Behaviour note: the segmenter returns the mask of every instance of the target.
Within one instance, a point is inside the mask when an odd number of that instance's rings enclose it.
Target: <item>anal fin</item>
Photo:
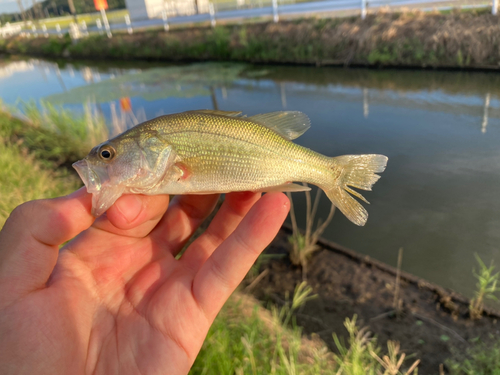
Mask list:
[[[292,183],[286,183],[281,185],[263,188],[264,189],[255,190],[255,192],[301,192],[310,191],[311,189],[310,187],[296,184]]]

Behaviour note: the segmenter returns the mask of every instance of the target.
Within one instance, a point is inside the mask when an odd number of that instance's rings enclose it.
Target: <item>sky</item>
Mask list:
[[[0,0],[0,14],[4,13],[8,13],[19,12],[20,10],[19,8],[16,0]],[[25,9],[30,8],[33,4],[32,0],[22,0],[23,5]]]

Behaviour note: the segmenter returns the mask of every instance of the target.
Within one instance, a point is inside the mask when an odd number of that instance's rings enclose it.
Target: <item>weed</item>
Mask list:
[[[398,317],[402,314],[403,301],[400,297],[399,299],[400,285],[400,276],[402,263],[403,253],[403,248],[400,248],[398,253],[397,270],[396,276],[395,289],[393,303],[393,308],[396,313]]]
[[[388,64],[397,60],[397,56],[392,46],[387,45],[378,47],[370,52],[367,59],[370,64]]]
[[[261,254],[257,259],[257,260],[251,268],[245,277],[245,280],[248,284],[245,289],[245,293],[251,290],[268,274],[269,270],[265,269],[264,271],[260,272],[261,267],[270,260],[282,257],[286,255],[276,254]]]
[[[231,30],[226,27],[215,27],[211,33],[207,37],[207,42],[205,46],[207,52],[211,58],[219,59],[223,60],[229,58],[230,54],[230,50]]]
[[[303,272],[303,279],[305,279],[307,274],[307,265],[309,260],[313,253],[319,249],[317,242],[319,238],[333,218],[335,207],[332,203],[331,206],[330,211],[326,219],[322,224],[319,219],[316,228],[313,232],[313,228],[316,218],[317,210],[321,195],[321,190],[318,189],[315,196],[314,202],[311,206],[311,195],[309,191],[305,192],[306,196],[306,228],[304,234],[299,230],[296,219],[292,198],[290,193],[287,193],[291,204],[290,211],[290,216],[292,224],[293,232],[292,236],[289,237],[289,242],[293,245],[290,254],[290,260],[295,265],[301,265]]]
[[[500,341],[490,336],[490,340],[494,340],[491,342],[477,341],[464,352],[463,350],[453,350],[453,357],[446,361],[447,366],[451,375],[496,375],[500,374]]]
[[[401,369],[404,363],[406,357],[405,353],[400,353],[400,348],[399,344],[391,341],[387,341],[388,354],[381,357],[381,350],[376,343],[376,338],[372,338],[367,328],[368,327],[358,328],[356,320],[358,316],[354,315],[352,319],[346,318],[344,324],[349,336],[347,343],[336,334],[332,335],[339,354],[335,355],[335,359],[339,366],[336,375],[402,375],[417,374],[417,367],[420,361],[416,361],[403,373]]]
[[[42,102],[39,107],[34,102],[20,103],[17,115],[25,120],[23,121],[13,119],[8,115],[2,115],[0,122],[0,135],[6,138],[12,143],[20,142],[22,146],[29,150],[36,158],[45,163],[49,162],[55,166],[70,166],[72,162],[84,157],[92,147],[108,138],[109,133],[102,116],[97,112],[89,102],[85,106],[85,111],[83,115],[77,116],[70,111],[55,107],[47,103]]]
[[[331,20],[332,19],[324,18],[319,18],[321,19],[317,19],[314,25],[315,29],[318,31],[322,31],[328,24]]]
[[[280,310],[274,309],[274,312],[276,316],[277,321],[286,326],[290,323],[293,313],[306,303],[308,301],[316,298],[318,296],[312,294],[312,288],[304,281],[295,287],[294,293],[291,302],[289,300],[287,295],[286,298],[286,303]]]
[[[360,375],[365,374],[367,375],[376,374],[373,365],[373,358],[369,352],[377,353],[376,340],[371,339],[367,327],[359,329],[356,324],[357,317],[355,314],[352,319],[346,318],[344,325],[349,335],[347,343],[334,332],[333,337],[334,341],[339,354],[334,357],[339,366],[338,375],[348,374],[351,375]]]
[[[405,353],[400,353],[400,344],[392,341],[388,341],[387,344],[388,350],[388,354],[381,358],[374,352],[370,352],[370,355],[377,360],[377,362],[384,368],[383,373],[389,375],[397,375],[401,374],[408,375],[414,372],[417,374],[418,372],[417,367],[420,362],[421,361],[417,360],[412,364],[408,370],[403,373],[400,370],[404,362],[406,356]]]
[[[41,47],[41,51],[44,55],[55,56],[61,56],[66,48],[70,45],[71,41],[69,37],[65,38],[51,37]]]
[[[241,46],[246,47],[248,46],[248,41],[247,28],[244,26],[242,26],[238,32],[239,42]]]
[[[70,193],[82,184],[74,177],[70,176],[64,171],[55,172],[48,170],[24,149],[16,145],[7,144],[0,137],[0,169],[2,172],[0,175],[0,207],[0,228],[1,228],[11,211],[17,206],[24,202],[31,200],[45,198],[50,198]]]
[[[499,300],[494,294],[500,289],[496,286],[499,279],[500,272],[493,273],[495,267],[492,260],[489,267],[487,267],[478,255],[474,254],[480,268],[479,273],[473,270],[474,275],[478,281],[475,296],[471,301],[469,308],[470,317],[474,320],[481,319],[484,307],[484,303],[486,299]]]
[[[301,338],[301,330],[294,325],[288,329],[294,311],[303,303],[311,298],[311,289],[304,284],[300,284],[297,288],[291,301],[287,301],[282,308],[272,307],[271,313],[258,306],[255,301],[243,295],[235,293],[226,304],[214,322],[208,334],[204,344],[189,374],[219,374],[223,375],[244,374],[273,374],[280,375],[299,374],[312,375],[333,373],[333,360],[323,343],[307,341]]]
[[[459,49],[457,52],[456,58],[456,62],[458,66],[463,66],[464,61],[462,53],[463,52]]]

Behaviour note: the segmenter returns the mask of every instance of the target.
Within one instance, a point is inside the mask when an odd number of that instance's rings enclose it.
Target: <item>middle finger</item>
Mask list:
[[[245,192],[238,192],[226,194],[224,202],[219,211],[204,233],[192,243],[180,260],[193,270],[197,270],[223,241],[232,233],[252,207],[261,197],[261,193]]]
[[[175,256],[181,249],[201,224],[210,214],[214,209],[219,197],[218,193],[213,195],[181,195],[174,197],[166,213],[151,234],[152,239]]]

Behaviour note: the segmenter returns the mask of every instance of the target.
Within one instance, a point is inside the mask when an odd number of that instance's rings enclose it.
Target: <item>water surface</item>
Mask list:
[[[476,285],[471,271],[475,264],[473,253],[477,252],[487,264],[491,259],[500,264],[500,75],[493,73],[387,70],[268,66],[255,66],[239,64],[199,64],[178,66],[151,64],[119,65],[114,64],[98,65],[89,63],[61,64],[39,60],[5,61],[0,64],[0,97],[5,104],[18,105],[20,100],[44,100],[83,112],[83,104],[89,101],[110,120],[114,116],[132,123],[160,115],[201,108],[229,110],[240,110],[249,115],[280,110],[299,110],[308,114],[312,122],[312,128],[296,142],[327,155],[379,153],[389,156],[388,168],[372,191],[364,194],[372,203],[368,208],[370,216],[367,225],[361,228],[354,225],[338,212],[324,234],[329,239],[395,266],[399,247],[404,247],[403,270],[471,296]],[[119,99],[129,97],[133,111],[120,113]],[[303,197],[298,193],[295,199],[299,217],[303,217],[304,207]],[[319,216],[327,217],[329,201],[323,197]]]

